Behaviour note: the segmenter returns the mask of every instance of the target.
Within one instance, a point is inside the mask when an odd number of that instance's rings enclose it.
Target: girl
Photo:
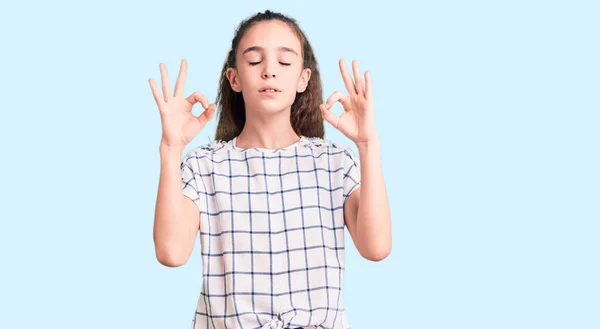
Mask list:
[[[294,20],[279,13],[266,11],[243,21],[238,28],[222,70],[217,98],[220,112],[215,141],[195,148],[182,158],[184,148],[207,124],[217,107],[197,91],[185,99],[183,93],[188,63],[183,59],[173,95],[170,90],[166,68],[160,63],[163,98],[152,78],[149,82],[160,112],[163,132],[160,145],[161,169],[154,225],[154,239],[158,261],[168,267],[185,264],[193,249],[196,233],[200,232],[203,273],[203,285],[191,328],[350,328],[344,308],[341,289],[344,275],[344,226],[348,229],[357,250],[367,259],[377,261],[385,258],[391,251],[391,226],[389,208],[380,163],[379,141],[375,130],[371,81],[367,72],[363,83],[356,61],[352,63],[354,82],[340,59],[339,66],[349,95],[335,91],[323,105],[320,76],[313,50],[305,35]],[[347,147],[324,139],[323,118],[356,144],[361,160]],[[344,106],[344,114],[337,116],[330,112],[331,105],[338,101]],[[190,112],[197,101],[206,109],[198,118]]]

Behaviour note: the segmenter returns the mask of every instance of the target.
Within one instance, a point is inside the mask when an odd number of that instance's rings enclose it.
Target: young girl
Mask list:
[[[166,68],[160,64],[163,98],[153,80],[149,81],[161,115],[163,133],[160,145],[161,169],[155,217],[154,236],[157,259],[167,267],[185,264],[193,249],[196,233],[200,232],[203,273],[203,285],[191,328],[350,328],[342,299],[342,286],[345,268],[344,227],[348,229],[355,245],[364,258],[375,261],[385,258],[391,251],[391,226],[388,202],[381,170],[379,144],[374,122],[371,80],[366,72],[364,83],[355,60],[352,64],[354,81],[340,59],[339,66],[349,95],[335,91],[323,105],[321,81],[314,53],[305,35],[294,20],[282,14],[266,11],[243,21],[238,28],[222,71],[217,99],[220,111],[215,141],[196,147],[182,158],[184,148],[211,119],[217,106],[197,92],[184,99],[183,92],[188,63],[183,59],[173,95],[170,90]],[[323,118],[356,144],[361,160],[347,147],[324,139]],[[339,117],[329,111],[337,100],[344,106],[344,113]],[[198,118],[190,112],[197,101],[205,110]]]

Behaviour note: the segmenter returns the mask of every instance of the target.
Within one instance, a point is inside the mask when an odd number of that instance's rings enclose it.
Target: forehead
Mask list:
[[[263,48],[267,51],[274,50],[281,47],[286,47],[291,48],[299,54],[301,46],[300,41],[292,28],[287,24],[278,20],[271,20],[269,21],[262,21],[257,23],[248,29],[240,41],[238,50],[239,54],[249,47],[257,46]]]

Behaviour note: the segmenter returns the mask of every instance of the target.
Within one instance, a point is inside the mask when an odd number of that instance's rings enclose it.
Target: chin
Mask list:
[[[282,112],[286,111],[285,110],[288,106],[283,105],[279,104],[266,104],[262,103],[256,108],[262,113],[267,113],[272,114]]]
[[[283,102],[280,100],[270,99],[265,100],[260,100],[252,107],[261,113],[274,113],[281,112],[290,107],[294,102]]]

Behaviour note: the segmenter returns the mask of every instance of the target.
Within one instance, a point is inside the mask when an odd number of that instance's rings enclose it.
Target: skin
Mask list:
[[[381,157],[380,144],[375,125],[372,85],[369,72],[365,72],[363,81],[357,61],[353,59],[352,64],[353,77],[349,74],[342,59],[338,62],[340,70],[348,95],[336,90],[320,108],[324,119],[355,143],[359,153],[361,176],[361,186],[350,195],[344,207],[345,221],[353,241],[359,252],[364,258],[374,261],[380,261],[386,258],[391,252],[392,240],[391,217],[388,198],[381,166]],[[340,102],[345,110],[338,116],[329,111],[335,102]]]
[[[301,44],[291,28],[286,24],[277,20],[258,23],[249,29],[241,40],[236,55],[237,67],[228,69],[226,74],[232,88],[235,92],[242,92],[247,111],[246,124],[236,140],[239,147],[256,147],[272,149],[288,146],[296,142],[300,137],[294,132],[289,118],[292,105],[297,93],[305,92],[311,73],[310,69],[302,67]],[[268,98],[258,91],[268,85],[273,86],[282,91]]]
[[[291,106],[297,93],[305,92],[311,74],[310,69],[302,67],[301,44],[291,28],[286,24],[277,20],[260,22],[249,29],[241,40],[236,56],[237,68],[228,68],[226,75],[234,92],[242,92],[248,113],[245,126],[237,139],[237,146],[244,148],[255,147],[272,149],[284,147],[295,143],[299,138],[291,126],[290,117]],[[371,79],[367,71],[363,81],[356,61],[352,62],[353,77],[347,72],[344,61],[340,58],[339,67],[347,92],[335,91],[320,108],[323,118],[356,144],[359,154],[361,173],[361,186],[350,195],[344,206],[344,219],[355,246],[361,255],[368,260],[377,261],[383,260],[390,254],[392,241],[390,210],[381,167],[380,141],[376,132]],[[161,115],[163,134],[160,145],[161,161],[161,171],[155,216],[154,240],[158,259],[162,264],[173,267],[185,264],[191,254],[200,222],[198,207],[181,193],[179,163],[186,144],[201,130],[212,117],[216,107],[197,91],[184,99],[183,90],[188,63],[183,59],[175,90],[175,94],[171,97],[166,68],[160,64],[164,97],[160,97],[156,84],[150,79],[150,84]],[[282,91],[274,95],[266,96],[258,92],[268,84]],[[335,102],[340,102],[345,110],[339,117],[329,111]],[[191,114],[191,107],[200,102],[205,111],[196,117]]]

